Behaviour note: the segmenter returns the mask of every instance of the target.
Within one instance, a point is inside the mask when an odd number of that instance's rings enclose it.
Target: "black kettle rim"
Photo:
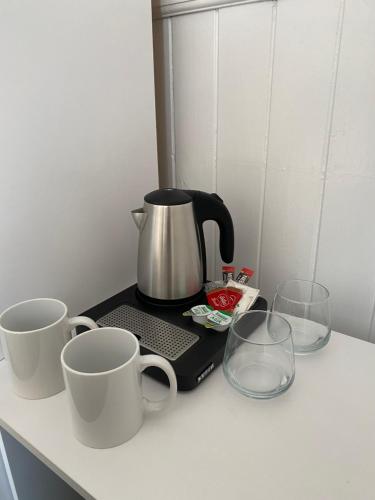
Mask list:
[[[144,200],[146,203],[154,205],[168,206],[181,205],[189,203],[193,201],[191,196],[184,191],[180,189],[172,188],[164,188],[155,190],[145,195]]]

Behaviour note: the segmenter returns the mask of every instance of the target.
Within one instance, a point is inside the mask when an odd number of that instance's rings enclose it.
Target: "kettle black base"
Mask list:
[[[189,308],[196,304],[203,303],[206,301],[204,289],[202,288],[200,292],[192,296],[183,299],[171,300],[165,300],[157,299],[148,296],[142,293],[137,286],[135,293],[138,299],[145,304],[151,306],[155,307],[168,308],[172,309],[178,307],[184,307]]]

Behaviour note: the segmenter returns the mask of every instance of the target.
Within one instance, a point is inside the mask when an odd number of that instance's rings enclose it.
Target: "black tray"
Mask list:
[[[138,297],[136,284],[84,312],[83,314],[90,317],[95,321],[124,303],[129,304],[139,310],[155,316],[169,323],[180,327],[198,335],[200,339],[175,361],[170,361],[176,373],[178,389],[182,391],[190,390],[196,387],[222,362],[227,336],[227,332],[213,332],[193,322],[191,318],[182,316],[183,312],[187,310],[186,305],[173,308],[163,308],[143,303]],[[148,368],[144,372],[163,383],[168,385],[168,380],[164,372],[156,368]],[[267,310],[267,301],[259,296],[252,309]],[[153,354],[153,352],[141,346],[141,354]]]

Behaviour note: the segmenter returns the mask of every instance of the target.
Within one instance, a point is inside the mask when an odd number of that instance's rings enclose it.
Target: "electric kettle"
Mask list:
[[[131,212],[134,220],[139,230],[139,238],[137,272],[138,290],[142,296],[159,301],[180,301],[191,298],[200,293],[206,278],[206,254],[203,230],[203,223],[208,220],[216,221],[220,229],[220,251],[222,260],[227,263],[233,261],[234,245],[234,233],[232,220],[228,210],[219,196],[199,191],[167,188],[154,191],[144,196],[144,207]]]

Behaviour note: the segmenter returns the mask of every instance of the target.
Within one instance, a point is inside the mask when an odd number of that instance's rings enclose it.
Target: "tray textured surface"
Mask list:
[[[98,325],[104,327],[115,327],[127,329],[138,337],[140,345],[145,348],[170,360],[175,361],[199,340],[199,336],[195,334],[135,308],[129,305],[122,305],[97,320]]]

